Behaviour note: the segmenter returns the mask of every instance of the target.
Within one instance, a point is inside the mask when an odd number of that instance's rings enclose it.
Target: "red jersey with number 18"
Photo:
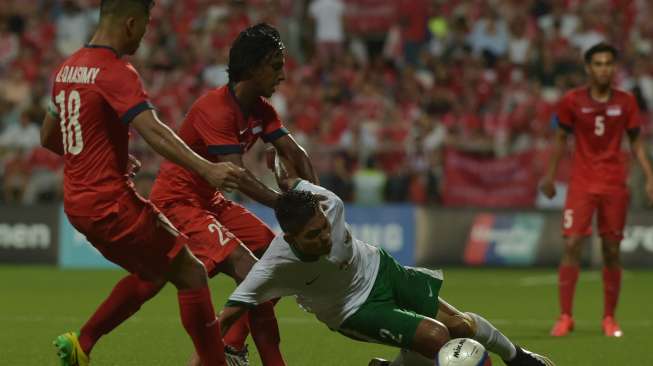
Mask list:
[[[130,184],[126,176],[128,157],[129,122],[142,111],[153,108],[143,87],[138,74],[131,64],[124,60],[110,47],[98,46],[86,46],[69,57],[54,74],[54,85],[52,89],[52,102],[58,111],[64,150],[64,208],[67,214],[78,216],[100,216],[114,211],[118,195],[124,192]]]
[[[607,193],[625,189],[627,166],[626,156],[622,153],[621,144],[625,131],[635,131],[640,128],[639,111],[636,100],[631,94],[612,88],[609,101],[602,103],[591,98],[589,87],[582,87],[568,92],[559,102],[555,118],[559,127],[574,135],[575,145],[570,186],[581,188],[589,193]]]

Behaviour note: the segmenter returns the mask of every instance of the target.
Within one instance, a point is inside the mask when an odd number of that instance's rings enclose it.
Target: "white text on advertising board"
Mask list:
[[[621,251],[627,253],[631,252],[635,252],[640,246],[645,250],[649,252],[653,253],[653,227],[649,226],[626,226],[624,238],[621,244]]]
[[[0,223],[0,249],[46,249],[50,247],[51,239],[51,235],[50,228],[45,224],[38,223],[36,224],[30,224],[16,223],[14,224]]]
[[[403,229],[401,225],[394,223],[387,224],[352,224],[351,227],[353,236],[362,241],[382,248],[392,252],[400,251],[403,247]]]

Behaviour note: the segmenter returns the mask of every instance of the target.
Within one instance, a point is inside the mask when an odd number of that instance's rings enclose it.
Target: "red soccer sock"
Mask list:
[[[268,301],[249,311],[249,317],[252,336],[255,343],[263,364],[267,366],[286,366],[279,348],[280,342],[280,336],[277,321],[274,313],[272,301]]]
[[[181,318],[184,327],[192,339],[197,353],[203,366],[225,366],[224,346],[221,339],[219,323],[214,311],[208,287],[207,286],[198,289],[178,290],[178,296]]]
[[[223,340],[225,344],[233,348],[238,351],[242,350],[244,348],[246,340],[250,332],[249,321],[249,312],[242,315],[229,329],[225,335]]]
[[[140,309],[141,305],[158,293],[162,285],[144,281],[139,278],[135,275],[128,275],[118,282],[108,297],[98,308],[92,316],[84,325],[80,331],[79,341],[82,348],[87,355],[89,355],[93,347],[100,337],[110,332],[119,325]]]
[[[572,265],[561,265],[559,268],[559,276],[558,280],[559,292],[559,299],[561,311],[562,314],[572,315],[573,301],[576,285],[579,275],[579,267]]]
[[[604,317],[611,316],[609,317],[614,317],[615,310],[617,306],[620,291],[622,272],[622,267],[615,267],[611,268],[605,267],[603,269],[604,302]]]

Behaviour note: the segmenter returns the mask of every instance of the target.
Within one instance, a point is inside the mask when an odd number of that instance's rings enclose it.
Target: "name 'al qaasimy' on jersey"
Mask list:
[[[55,82],[66,83],[94,84],[97,77],[101,69],[96,67],[76,66],[64,66],[59,72],[56,77]]]

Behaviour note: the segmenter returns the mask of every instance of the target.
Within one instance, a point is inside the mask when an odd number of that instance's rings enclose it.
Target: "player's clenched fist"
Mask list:
[[[554,184],[553,180],[549,179],[545,179],[541,182],[540,186],[540,190],[546,197],[550,199],[554,197],[556,194],[555,184]]]
[[[127,173],[130,178],[134,178],[141,168],[141,163],[136,157],[129,153],[128,158],[128,164]]]
[[[230,162],[222,162],[218,163],[210,163],[208,169],[205,169],[203,176],[207,182],[217,189],[227,191],[231,191],[239,188],[240,182],[245,173],[244,169]]]

